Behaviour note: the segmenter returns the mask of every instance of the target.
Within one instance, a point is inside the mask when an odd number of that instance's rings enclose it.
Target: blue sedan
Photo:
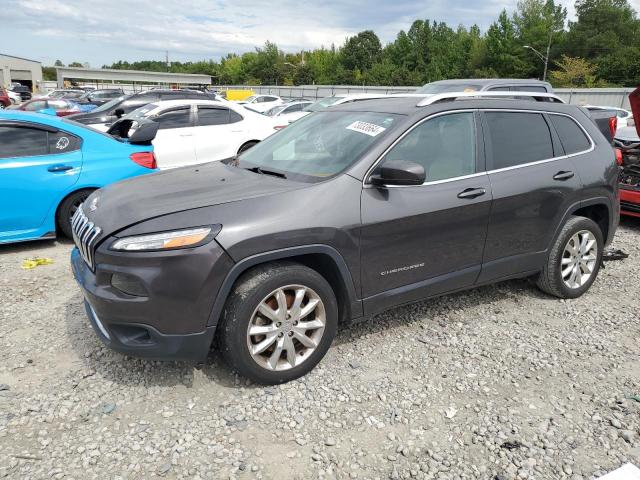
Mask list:
[[[0,111],[0,244],[29,240],[55,238],[58,231],[71,237],[70,219],[77,208],[92,191],[113,182],[155,171],[156,165],[150,138],[140,138],[140,144],[134,144],[134,138],[119,138],[99,132],[69,120],[47,114],[12,111]]]

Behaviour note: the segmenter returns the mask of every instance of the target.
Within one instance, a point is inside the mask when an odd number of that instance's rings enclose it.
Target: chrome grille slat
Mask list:
[[[101,229],[88,219],[80,205],[71,220],[73,239],[83,259],[92,270],[94,270],[94,251],[95,243],[101,232]]]

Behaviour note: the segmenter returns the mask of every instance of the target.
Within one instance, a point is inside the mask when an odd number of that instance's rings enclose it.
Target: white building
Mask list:
[[[0,53],[0,86],[7,88],[13,82],[17,82],[30,87],[33,91],[42,81],[42,67],[40,62],[4,54]]]

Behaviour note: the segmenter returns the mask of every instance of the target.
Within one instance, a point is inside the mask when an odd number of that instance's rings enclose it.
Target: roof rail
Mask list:
[[[461,98],[499,98],[530,97],[534,100],[539,101],[547,101],[557,103],[566,103],[555,94],[545,92],[507,91],[477,91],[475,92],[448,92],[426,96],[415,105],[418,106],[425,106],[447,100],[453,100]]]

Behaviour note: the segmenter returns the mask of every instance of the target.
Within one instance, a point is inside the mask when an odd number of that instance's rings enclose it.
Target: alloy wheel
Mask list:
[[[320,344],[326,325],[326,314],[324,305],[319,295],[311,288],[301,285],[288,285],[275,290],[265,297],[254,311],[247,330],[247,344],[251,358],[263,368],[277,371],[288,370],[301,364],[308,359]]]
[[[593,233],[587,230],[581,230],[570,237],[564,249],[561,264],[561,274],[564,284],[571,289],[576,289],[581,287],[587,283],[592,276],[595,269],[598,256],[598,247],[596,238]]]

